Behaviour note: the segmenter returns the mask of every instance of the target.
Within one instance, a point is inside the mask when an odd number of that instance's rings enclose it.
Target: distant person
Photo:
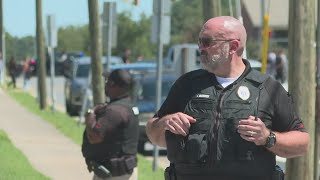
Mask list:
[[[0,85],[4,80],[4,62],[1,51],[0,53]]]
[[[276,71],[276,54],[274,52],[270,52],[268,53],[267,62],[267,69],[266,74],[271,76],[274,77],[275,77]]]
[[[8,66],[8,71],[11,78],[11,82],[8,83],[8,86],[11,86],[12,84],[13,88],[16,88],[16,81],[17,67],[17,63],[14,57],[12,56],[10,59]]]
[[[277,54],[276,59],[276,72],[275,79],[282,83],[285,83],[283,82],[287,81],[288,71],[288,61],[283,49],[280,49]]]
[[[59,59],[60,62],[65,62],[63,61],[67,60],[68,56],[68,54],[64,51],[63,51]]]
[[[136,155],[138,142],[139,130],[137,114],[137,109],[133,106],[130,94],[133,84],[133,80],[130,74],[126,70],[116,69],[106,78],[105,89],[105,94],[111,101],[106,104],[102,104],[96,106],[86,114],[85,121],[86,126],[83,137],[82,152],[87,164],[89,172],[94,171],[94,180],[136,180],[136,173],[137,159]]]
[[[22,70],[24,78],[23,90],[24,89],[26,92],[29,88],[30,80],[32,72],[32,69],[30,65],[31,61],[30,57],[27,57],[24,61],[23,59],[22,66]]]
[[[144,56],[142,55],[140,55],[137,57],[137,61],[140,62],[144,60]]]
[[[122,57],[123,63],[127,64],[130,63],[131,49],[126,49]]]

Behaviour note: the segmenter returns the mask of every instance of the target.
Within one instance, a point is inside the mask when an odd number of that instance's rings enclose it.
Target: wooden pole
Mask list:
[[[36,30],[37,50],[37,63],[38,69],[37,67],[38,75],[38,87],[39,95],[40,109],[45,109],[47,105],[46,98],[47,98],[46,91],[46,63],[45,54],[44,39],[42,21],[42,0],[36,0]]]
[[[94,105],[105,102],[104,101],[104,85],[102,76],[103,70],[101,60],[102,48],[100,34],[99,18],[98,1],[96,0],[88,0],[89,18],[89,28],[91,43],[90,41],[91,58],[92,86],[93,97],[93,101]]]
[[[221,15],[221,5],[220,0],[204,0],[202,1],[203,5],[203,12],[204,22],[205,22],[211,18],[216,17],[220,15]]]
[[[304,123],[307,130],[310,136],[310,141],[307,154],[298,158],[288,159],[286,165],[286,180],[314,180],[314,160],[315,156],[314,151],[315,146],[314,142],[315,136],[315,99],[316,95],[315,90],[316,86],[315,67],[316,62],[315,53],[315,0],[289,0],[289,58],[289,92],[291,92],[299,114]]]
[[[320,139],[320,10],[320,0],[318,0],[317,3],[317,20],[316,39],[317,48],[316,51],[316,60],[317,58],[316,65],[317,69],[316,78],[317,81],[315,82],[317,83],[316,90],[316,119],[315,124],[316,122],[315,141],[315,150],[314,169],[315,169],[314,174],[314,179],[317,180],[319,179],[318,175],[319,173],[318,169],[319,163],[319,159]]]
[[[3,5],[2,0],[0,0],[0,51],[2,54],[3,50],[2,43],[4,40],[2,35],[4,30],[3,25]]]

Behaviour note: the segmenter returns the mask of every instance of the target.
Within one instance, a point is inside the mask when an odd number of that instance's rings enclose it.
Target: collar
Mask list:
[[[243,63],[245,64],[245,68],[244,72],[240,75],[238,79],[226,87],[228,89],[233,87],[244,79],[250,81],[250,82],[254,82],[260,84],[266,80],[266,76],[264,75],[260,72],[252,69],[250,64],[248,60],[246,59],[242,59]],[[218,86],[220,89],[224,89],[218,82],[216,78],[216,76],[213,77],[215,77],[214,80],[217,88]]]
[[[129,98],[129,95],[127,94],[123,94],[125,95],[121,95],[112,99],[110,99],[109,103],[111,103],[122,99]]]

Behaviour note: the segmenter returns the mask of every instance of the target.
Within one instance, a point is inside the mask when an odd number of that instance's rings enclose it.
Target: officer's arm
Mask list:
[[[308,148],[309,142],[309,135],[304,127],[303,123],[299,116],[294,103],[293,99],[289,93],[285,90],[279,82],[268,80],[269,83],[267,87],[267,91],[268,91],[274,104],[275,111],[274,118],[271,131],[275,131],[276,138],[276,142],[274,146],[268,149],[272,152],[277,155],[282,157],[289,158],[300,156],[306,153]]]
[[[95,131],[95,128],[97,124],[96,119],[95,113],[91,113],[91,112],[87,114],[85,118],[86,130],[86,134],[88,139],[91,144],[95,144],[99,143],[103,141],[103,136],[97,131]]]
[[[269,150],[275,154],[281,157],[287,158],[291,158],[304,155],[307,151],[309,142],[309,134],[305,132],[297,131],[288,131],[290,132],[285,132],[281,133],[275,132],[276,138],[276,142],[274,146],[267,149]]]
[[[90,144],[96,144],[102,142],[104,138],[101,134],[97,129],[96,127],[99,127],[99,123],[97,123],[97,118],[102,115],[104,115],[106,107],[106,104],[98,104],[92,109],[88,109],[87,114],[86,112],[85,116],[86,134]],[[97,116],[98,114],[98,117]]]
[[[146,132],[149,139],[152,143],[158,145],[162,147],[166,147],[165,133],[165,129],[164,120],[163,118],[154,117],[156,118],[149,119],[146,126]]]
[[[129,113],[127,108],[120,105],[111,105],[101,108],[95,108],[95,113],[92,113],[86,117],[86,121],[87,127],[86,125],[87,136],[89,140],[89,142],[93,144],[100,143],[104,140],[109,139],[107,138],[112,138],[112,134],[116,132],[118,128],[119,127],[123,124],[127,123],[131,116],[131,110]]]

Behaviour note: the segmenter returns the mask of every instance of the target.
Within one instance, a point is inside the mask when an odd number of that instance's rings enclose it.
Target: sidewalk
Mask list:
[[[81,147],[73,142],[68,138],[63,135],[52,126],[45,121],[25,109],[0,89],[0,112],[1,116],[0,123],[0,129],[5,131],[14,145],[23,152],[23,153],[28,159],[34,168],[52,179],[62,180],[60,179],[69,180],[85,180],[92,179],[93,175],[88,173],[84,160],[81,153]]]

